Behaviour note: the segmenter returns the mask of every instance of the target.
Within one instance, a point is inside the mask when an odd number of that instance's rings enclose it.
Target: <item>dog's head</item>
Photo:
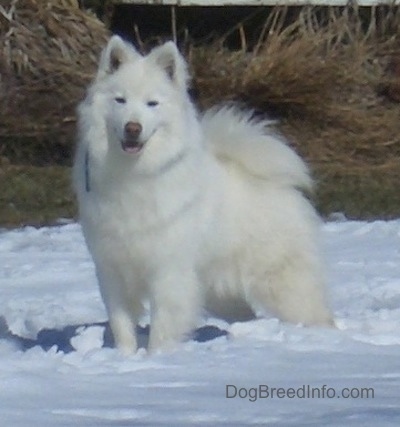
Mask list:
[[[130,44],[124,41],[118,36],[113,36],[104,50],[101,57],[97,74],[94,84],[94,91],[101,94],[103,100],[104,112],[109,142],[115,146],[125,154],[136,157],[142,156],[144,152],[150,150],[150,146],[161,144],[153,141],[162,140],[165,147],[157,147],[165,150],[174,151],[171,135],[177,135],[176,127],[182,128],[180,121],[185,120],[182,114],[187,108],[188,101],[187,90],[188,75],[186,63],[173,42],[168,42],[161,46],[154,48],[147,56],[143,56]]]
[[[153,49],[147,56],[143,56],[135,49],[133,45],[125,41],[119,35],[113,35],[110,39],[107,45],[104,49],[102,53],[96,78],[97,82],[121,69],[123,65],[131,64],[141,59],[146,59],[149,64],[153,62],[153,66],[155,65],[161,68],[168,77],[183,90],[186,88],[189,76],[187,70],[187,66],[185,61],[179,52],[175,44],[170,41],[160,46]]]

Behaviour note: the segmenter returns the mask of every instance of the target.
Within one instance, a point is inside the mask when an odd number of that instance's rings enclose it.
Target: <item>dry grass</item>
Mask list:
[[[3,145],[0,155],[12,154],[19,155],[19,151],[26,147],[18,145],[13,149],[15,142],[46,144],[47,149],[55,151],[60,150],[60,144],[70,146],[74,129],[76,103],[82,98],[85,87],[91,79],[96,66],[100,49],[107,39],[108,32],[102,23],[93,16],[80,10],[77,0],[57,0],[52,2],[39,0],[5,0],[0,3],[0,135]]]
[[[317,204],[323,213],[339,209],[354,217],[400,217],[400,104],[386,95],[397,88],[400,101],[400,72],[392,74],[390,64],[393,58],[400,57],[399,8],[378,8],[366,10],[329,8],[323,9],[304,7],[294,19],[286,8],[278,7],[269,16],[254,49],[248,49],[245,32],[238,26],[243,43],[241,51],[231,51],[225,48],[223,38],[208,46],[189,46],[187,53],[194,77],[194,85],[199,94],[198,101],[201,108],[227,101],[238,101],[262,113],[266,111],[279,118],[278,126],[296,148],[311,164],[320,185],[317,195]],[[35,0],[5,0],[0,5],[0,177],[3,208],[0,212],[0,223],[17,224],[27,222],[47,222],[74,212],[66,168],[32,168],[21,164],[68,164],[72,150],[75,124],[74,109],[95,70],[98,54],[108,35],[105,26],[91,15],[80,10],[76,0],[61,0],[50,2]]]
[[[400,44],[396,37],[383,33],[382,28],[390,29],[395,19],[400,23],[400,15],[385,18],[386,23],[377,20],[376,16],[371,17],[366,30],[362,30],[363,22],[359,15],[332,10],[322,25],[316,10],[306,8],[294,23],[284,27],[287,9],[277,9],[266,24],[264,36],[254,51],[228,52],[221,44],[192,50],[190,55],[202,106],[208,106],[223,100],[238,100],[261,111],[270,111],[281,118],[280,128],[289,137],[302,153],[314,163],[320,164],[336,162],[347,167],[375,166],[385,164],[390,165],[400,160],[400,104],[392,102],[382,95],[382,88],[391,82],[387,64],[399,50]]]

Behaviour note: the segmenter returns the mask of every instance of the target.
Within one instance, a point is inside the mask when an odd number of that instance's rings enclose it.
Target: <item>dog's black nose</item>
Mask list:
[[[142,131],[142,125],[140,124],[141,123],[129,121],[131,122],[127,122],[125,126],[125,134],[127,138],[132,139],[137,139]]]

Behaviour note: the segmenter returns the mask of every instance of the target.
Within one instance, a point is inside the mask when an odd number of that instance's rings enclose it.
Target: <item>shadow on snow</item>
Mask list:
[[[37,346],[39,346],[46,351],[55,346],[57,350],[65,353],[69,353],[76,350],[71,343],[71,339],[77,336],[90,327],[104,327],[103,340],[103,347],[114,348],[114,342],[111,330],[108,322],[101,322],[77,325],[68,325],[61,329],[42,329],[37,335],[36,339],[22,337],[11,332],[4,317],[0,316],[0,339],[4,339],[13,343],[19,347],[23,352]],[[206,342],[228,334],[226,331],[215,326],[207,325],[194,331],[189,339],[198,342]],[[138,343],[139,347],[145,347],[147,346],[150,329],[149,325],[143,327],[138,325],[137,329]]]

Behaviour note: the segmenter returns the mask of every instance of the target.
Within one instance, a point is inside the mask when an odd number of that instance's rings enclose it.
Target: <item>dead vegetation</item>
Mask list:
[[[201,104],[206,107],[222,100],[238,100],[261,111],[268,111],[281,117],[280,128],[298,147],[300,151],[316,164],[335,163],[339,166],[352,167],[390,166],[400,161],[400,105],[387,97],[384,91],[399,82],[399,76],[391,75],[388,64],[400,51],[397,35],[387,30],[393,27],[393,19],[400,23],[400,15],[386,16],[386,22],[380,22],[372,10],[366,29],[361,28],[365,23],[356,12],[329,10],[324,20],[318,19],[316,10],[305,8],[296,21],[288,26],[284,26],[287,8],[278,8],[266,24],[264,35],[253,51],[228,52],[220,44],[191,51],[196,85],[199,89]]]
[[[261,31],[258,43],[250,49],[247,45],[245,32],[240,25],[231,31],[239,31],[243,49],[234,51],[227,49],[223,38],[205,46],[186,45],[186,52],[192,70],[200,108],[227,101],[237,101],[254,108],[261,114],[267,112],[279,119],[278,127],[310,162],[320,183],[319,204],[322,211],[343,210],[351,216],[364,217],[379,215],[389,217],[400,216],[400,202],[398,189],[400,182],[400,32],[400,12],[398,6],[361,9],[350,6],[346,8],[327,8],[303,7],[293,19],[288,8],[278,7],[269,15]],[[59,0],[52,2],[36,0],[4,0],[0,7],[0,170],[11,164],[49,165],[70,163],[75,131],[75,108],[95,70],[99,52],[108,37],[108,32],[104,25],[92,15],[79,9],[77,0]],[[380,200],[376,207],[368,212],[373,200]]]
[[[54,1],[30,0],[5,0],[0,3],[0,135],[1,140],[0,155],[9,156],[19,162],[37,162],[44,155],[46,163],[52,162],[51,156],[58,162],[69,155],[74,132],[76,103],[82,98],[85,87],[91,79],[97,63],[99,52],[107,38],[108,32],[104,25],[93,16],[79,9],[78,0],[58,0]]]

